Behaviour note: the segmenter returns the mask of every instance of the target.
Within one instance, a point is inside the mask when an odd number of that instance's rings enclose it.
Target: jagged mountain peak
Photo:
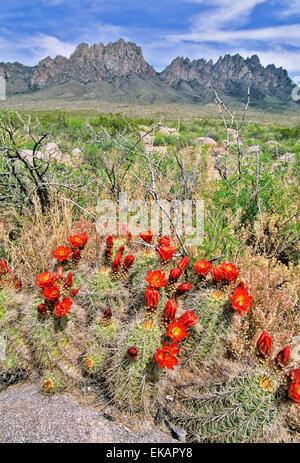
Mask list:
[[[145,61],[141,47],[134,43],[121,38],[115,42],[94,44],[80,43],[69,58],[59,55],[54,58],[46,57],[35,66],[24,66],[19,63],[0,63],[0,74],[7,79],[7,94],[13,94],[44,91],[37,94],[44,98],[50,93],[52,97],[84,96],[89,98],[114,99],[120,98],[125,101],[143,100],[165,102],[189,102],[206,103],[213,100],[213,95],[209,87],[211,82],[223,96],[244,101],[247,94],[247,89],[250,83],[252,88],[252,104],[266,105],[271,104],[286,105],[293,104],[291,97],[294,86],[286,71],[271,64],[265,67],[261,63],[259,57],[255,54],[245,59],[238,52],[234,55],[226,54],[215,62],[201,58],[192,60],[188,57],[178,56],[159,74]]]

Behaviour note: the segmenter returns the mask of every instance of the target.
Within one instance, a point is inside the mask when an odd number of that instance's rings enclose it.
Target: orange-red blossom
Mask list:
[[[243,312],[250,312],[249,308],[250,308],[253,297],[249,295],[248,289],[242,281],[235,289],[233,295],[234,296],[228,296],[229,300],[231,301],[233,310],[237,311],[241,317]]]
[[[49,287],[53,286],[56,280],[56,275],[50,272],[43,272],[37,276],[35,284],[38,286],[42,288]]]
[[[179,353],[178,345],[177,342],[172,343],[168,345],[166,341],[161,348],[162,349],[157,349],[155,356],[155,360],[157,361],[160,368],[167,367],[165,368],[171,369],[173,370],[175,365],[179,362],[175,356],[175,355]]]
[[[211,271],[212,267],[213,267],[211,263],[204,259],[200,259],[202,260],[195,261],[194,264],[193,270],[199,275],[204,277],[205,276]]]
[[[52,302],[56,301],[60,296],[60,290],[58,286],[56,285],[49,287],[45,287],[43,293],[44,298]]]
[[[170,324],[167,329],[166,335],[172,339],[173,341],[180,342],[182,341],[182,339],[189,336],[187,332],[187,326],[177,321],[173,320]]]
[[[152,241],[153,235],[151,231],[149,229],[148,231],[140,233],[140,236],[142,240],[148,243],[150,243]]]
[[[155,288],[165,287],[167,283],[167,279],[165,277],[165,273],[163,273],[159,270],[155,270],[157,271],[149,271],[146,278],[145,279],[148,283],[148,287]]]
[[[300,405],[300,366],[298,369],[290,371],[289,376],[290,377],[292,381],[289,388],[288,395],[293,401]]]
[[[175,248],[174,248],[171,246],[160,246],[157,250],[158,253],[160,257],[163,262],[167,262],[171,260],[175,252]]]
[[[288,395],[293,401],[300,405],[300,382],[292,381],[289,388]]]
[[[70,307],[71,307],[73,303],[72,302],[69,298],[63,298],[62,301],[59,301],[59,300],[55,302],[55,307],[53,312],[56,317],[60,317],[64,318],[66,315],[70,313]]]
[[[72,252],[72,250],[68,247],[62,246],[58,246],[53,252],[54,259],[55,257],[59,263],[62,262],[66,261]]]
[[[84,247],[87,242],[88,238],[88,237],[86,234],[80,233],[79,234],[73,235],[68,238],[68,240],[70,244],[73,249],[82,248]]]

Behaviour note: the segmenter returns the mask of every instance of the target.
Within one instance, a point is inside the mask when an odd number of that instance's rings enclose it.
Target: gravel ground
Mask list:
[[[0,443],[34,443],[38,442],[57,443],[156,443],[179,443],[157,429],[150,429],[136,433],[130,432],[121,424],[110,422],[97,410],[80,405],[67,395],[46,396],[40,393],[38,387],[32,383],[19,386],[11,387],[0,394]]]

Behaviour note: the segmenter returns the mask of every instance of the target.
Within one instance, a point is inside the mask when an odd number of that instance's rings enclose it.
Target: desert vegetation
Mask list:
[[[166,120],[130,117],[117,113],[47,111],[5,111],[0,114],[0,193],[1,209],[0,232],[0,331],[7,350],[0,360],[0,389],[27,379],[38,381],[44,394],[51,394],[69,391],[81,397],[86,396],[104,410],[113,409],[128,419],[150,420],[189,442],[298,442],[300,433],[300,356],[298,178],[299,174],[300,126],[292,122],[248,121],[247,111],[235,114],[217,98],[220,116]],[[145,206],[155,204],[170,227],[167,236],[153,232],[150,226],[137,235],[133,234],[129,223],[118,223],[120,233],[99,233],[98,200],[113,200],[117,206],[123,191],[130,200],[143,199]],[[204,200],[204,240],[196,245],[188,245],[173,218],[173,206],[167,211],[164,201],[194,201]]]

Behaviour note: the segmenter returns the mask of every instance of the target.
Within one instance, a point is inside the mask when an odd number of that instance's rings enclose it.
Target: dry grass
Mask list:
[[[22,280],[24,287],[29,287],[33,285],[36,275],[53,267],[54,260],[51,252],[59,245],[68,245],[67,239],[70,235],[72,230],[73,214],[74,205],[68,201],[64,201],[62,197],[52,195],[51,200],[51,205],[47,213],[43,215],[38,201],[34,200],[34,209],[27,214],[20,215],[13,209],[4,211],[1,218],[0,229],[0,241],[5,251],[5,255],[9,257],[9,261],[14,273],[18,275]],[[14,239],[11,239],[12,232],[18,236]]]

